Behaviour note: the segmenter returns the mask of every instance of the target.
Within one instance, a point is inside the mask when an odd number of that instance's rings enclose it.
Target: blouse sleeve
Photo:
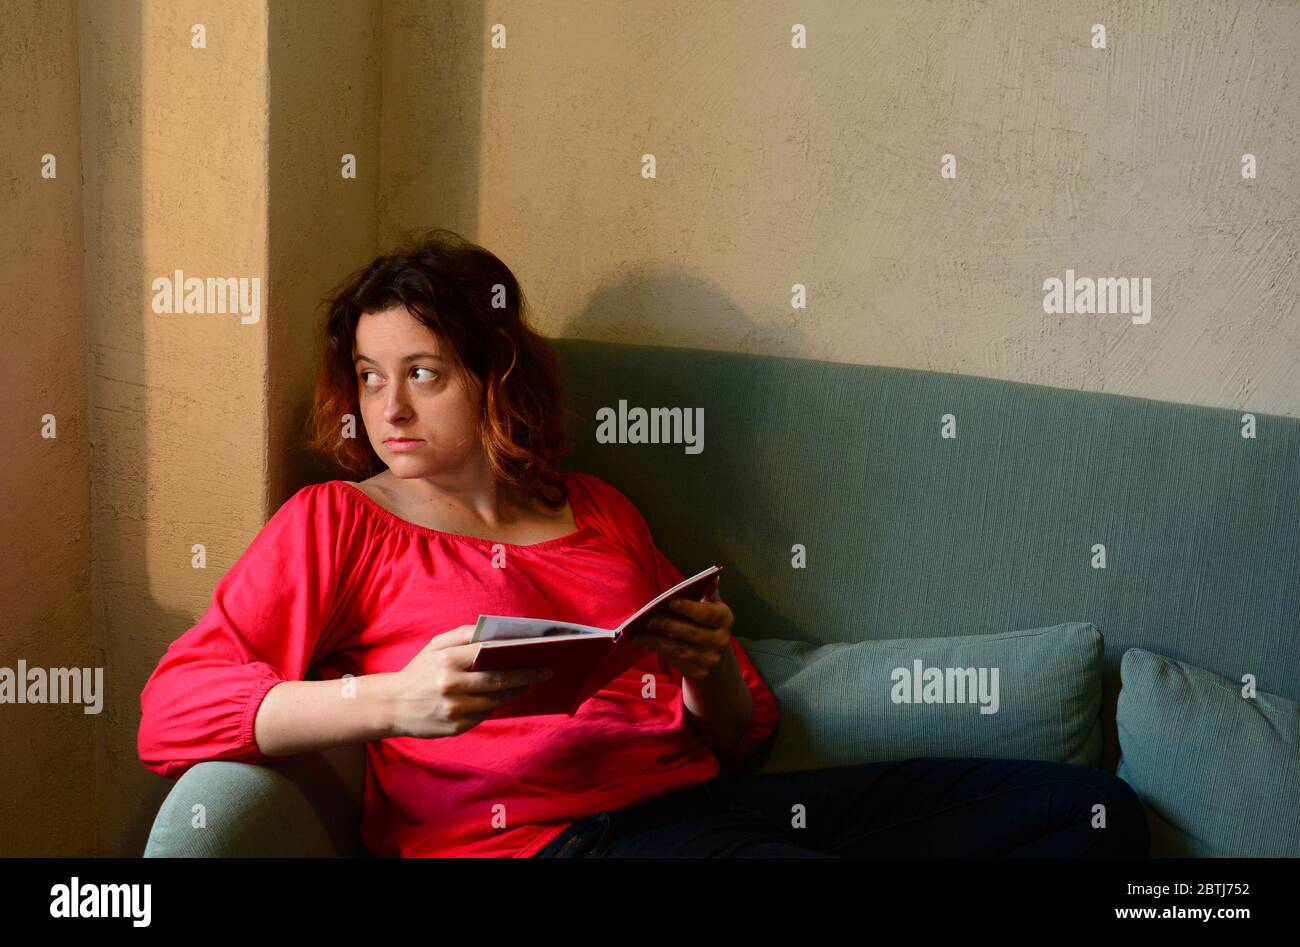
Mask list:
[[[662,591],[672,587],[686,578],[656,545],[650,529],[643,516],[631,501],[615,487],[591,475],[585,475],[584,483],[601,508],[601,516],[636,552],[642,562],[651,563],[658,589]],[[779,724],[779,710],[773,693],[761,676],[733,634],[731,643],[752,698],[752,710],[750,720],[737,745],[727,752],[713,751],[720,763],[729,770],[742,771],[757,763],[759,752],[774,735]],[[678,686],[682,686],[682,675],[659,655],[659,663],[663,673]]]
[[[254,740],[254,721],[266,692],[282,681],[303,679],[318,653],[338,599],[339,583],[346,574],[345,551],[360,542],[344,519],[344,507],[326,483],[304,487],[284,503],[215,587],[209,607],[197,623],[171,644],[141,691],[141,720],[136,741],[139,758],[148,769],[174,780],[199,761],[224,760],[263,763],[280,758],[263,755]]]

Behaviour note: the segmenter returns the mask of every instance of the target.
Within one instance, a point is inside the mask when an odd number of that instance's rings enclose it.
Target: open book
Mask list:
[[[635,643],[636,635],[652,612],[681,616],[666,605],[673,598],[704,599],[723,567],[713,566],[663,592],[612,629],[545,619],[480,615],[471,641],[481,643],[470,670],[545,667],[552,670],[554,677],[534,684],[531,691],[504,703],[484,720],[557,713],[573,716],[581,704],[617,676],[643,658],[649,650]]]

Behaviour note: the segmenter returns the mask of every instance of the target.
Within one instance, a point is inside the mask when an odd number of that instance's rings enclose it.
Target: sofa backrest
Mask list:
[[[716,562],[727,567],[722,594],[737,616],[737,636],[829,642],[996,633],[1076,621],[1093,622],[1105,637],[1105,768],[1115,768],[1114,712],[1120,657],[1136,646],[1196,664],[1234,681],[1253,673],[1259,689],[1300,700],[1300,489],[1300,419],[1256,414],[1253,437],[1243,437],[1243,412],[940,373],[712,351],[554,339],[575,413],[576,450],[565,466],[594,473],[620,488],[643,512],[661,548],[686,575]],[[702,451],[684,442],[694,428],[677,428],[677,443],[597,443],[599,409],[618,415],[655,407],[704,414]],[[806,568],[792,568],[796,544],[806,548]]]

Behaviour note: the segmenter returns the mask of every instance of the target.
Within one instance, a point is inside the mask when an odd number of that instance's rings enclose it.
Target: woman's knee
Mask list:
[[[1146,814],[1140,798],[1132,786],[1116,775],[1100,770],[1088,770],[1083,798],[1088,802],[1089,825],[1098,834],[1088,853],[1113,857],[1149,857],[1150,838]]]

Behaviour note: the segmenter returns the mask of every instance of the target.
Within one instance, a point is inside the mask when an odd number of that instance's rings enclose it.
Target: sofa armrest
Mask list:
[[[364,777],[363,746],[356,746],[294,756],[272,766],[226,761],[208,761],[196,764],[184,773],[169,792],[155,818],[143,857],[367,857],[359,837],[361,788]],[[197,824],[196,806],[202,806],[203,821]]]

